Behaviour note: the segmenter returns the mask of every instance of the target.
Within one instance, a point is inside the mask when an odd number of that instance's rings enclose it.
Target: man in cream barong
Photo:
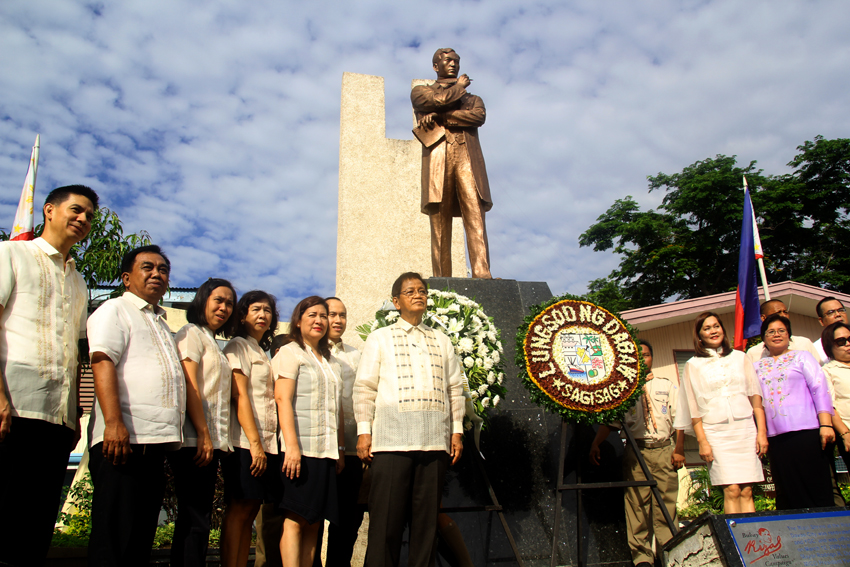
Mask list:
[[[353,392],[354,409],[358,432],[357,454],[364,463],[371,464],[372,476],[369,504],[370,519],[366,567],[398,567],[402,535],[406,521],[410,521],[409,567],[429,567],[435,565],[437,519],[447,466],[457,462],[462,455],[462,425],[464,409],[462,372],[452,344],[446,335],[421,323],[427,304],[427,285],[419,274],[408,272],[400,276],[392,286],[392,300],[401,317],[392,325],[376,330],[367,339],[358,369]]]

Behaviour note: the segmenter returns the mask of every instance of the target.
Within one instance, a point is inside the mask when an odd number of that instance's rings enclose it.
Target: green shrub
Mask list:
[[[685,519],[693,519],[705,512],[716,514],[724,514],[723,506],[724,500],[722,487],[712,486],[707,468],[703,466],[690,470],[692,483],[688,501],[693,504],[677,512],[679,517]],[[753,484],[753,494],[756,511],[775,510],[775,499],[764,496],[761,484]]]
[[[65,526],[64,534],[84,539],[87,543],[91,530],[91,513],[92,507],[93,485],[91,475],[89,472],[68,490],[66,499],[70,501],[77,510],[73,513],[60,512],[57,520]]]
[[[152,548],[157,549],[171,546],[174,534],[175,524],[171,522],[164,524],[157,527],[153,543]]]

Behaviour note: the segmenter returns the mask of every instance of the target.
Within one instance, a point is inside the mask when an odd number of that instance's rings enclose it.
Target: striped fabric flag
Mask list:
[[[734,348],[744,352],[746,345],[746,339],[759,334],[761,325],[757,278],[756,253],[755,218],[749,192],[745,185],[744,205],[739,256],[738,281],[735,310]],[[761,246],[759,241],[757,250],[761,253]]]
[[[33,207],[34,191],[39,157],[40,137],[38,134],[32,150],[30,162],[13,225],[13,229],[9,240],[33,240],[34,236]]]

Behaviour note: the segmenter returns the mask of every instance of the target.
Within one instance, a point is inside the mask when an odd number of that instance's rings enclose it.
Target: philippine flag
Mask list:
[[[747,338],[759,335],[761,325],[759,300],[757,282],[756,254],[762,255],[760,240],[756,251],[756,237],[755,218],[749,192],[745,185],[745,191],[738,273],[738,282],[735,309],[735,319],[734,348],[744,352]]]
[[[34,240],[33,203],[39,157],[40,141],[40,137],[38,134],[32,149],[30,162],[15,217],[12,231],[10,235],[10,240],[16,241],[21,240]]]

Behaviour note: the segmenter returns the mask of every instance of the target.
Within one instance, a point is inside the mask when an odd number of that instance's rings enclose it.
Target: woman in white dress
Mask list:
[[[686,363],[679,394],[679,402],[674,427],[695,436],[699,444],[699,454],[707,463],[712,485],[724,487],[724,513],[755,512],[751,484],[765,480],[759,458],[766,453],[768,445],[761,389],[754,367],[743,352],[733,350],[719,316],[710,312],[704,312],[696,319],[693,334],[695,356]]]
[[[175,479],[178,511],[171,553],[171,565],[175,567],[204,567],[206,561],[211,517],[219,460],[232,451],[230,428],[231,368],[215,339],[216,333],[229,334],[236,300],[236,292],[227,280],[211,278],[201,285],[187,311],[188,324],[179,330],[175,338],[187,385],[187,417],[183,429],[183,448],[166,454]]]
[[[282,460],[281,478],[284,489],[281,505],[285,518],[280,548],[284,567],[310,566],[314,564],[318,531],[324,520],[339,524],[339,516],[336,477],[344,465],[345,443],[340,391],[340,369],[338,361],[331,355],[328,339],[328,304],[322,297],[312,296],[300,301],[292,313],[289,336],[294,340],[277,351],[272,363],[275,381],[275,396],[278,406]]]
[[[222,530],[221,561],[224,567],[244,567],[248,562],[253,522],[263,501],[278,501],[280,496],[280,487],[277,434],[277,420],[271,362],[265,352],[271,345],[278,320],[275,298],[266,292],[255,290],[246,293],[238,303],[235,315],[238,319],[234,327],[232,340],[225,346],[224,352],[232,369],[231,441],[235,451],[222,461],[226,507]]]

